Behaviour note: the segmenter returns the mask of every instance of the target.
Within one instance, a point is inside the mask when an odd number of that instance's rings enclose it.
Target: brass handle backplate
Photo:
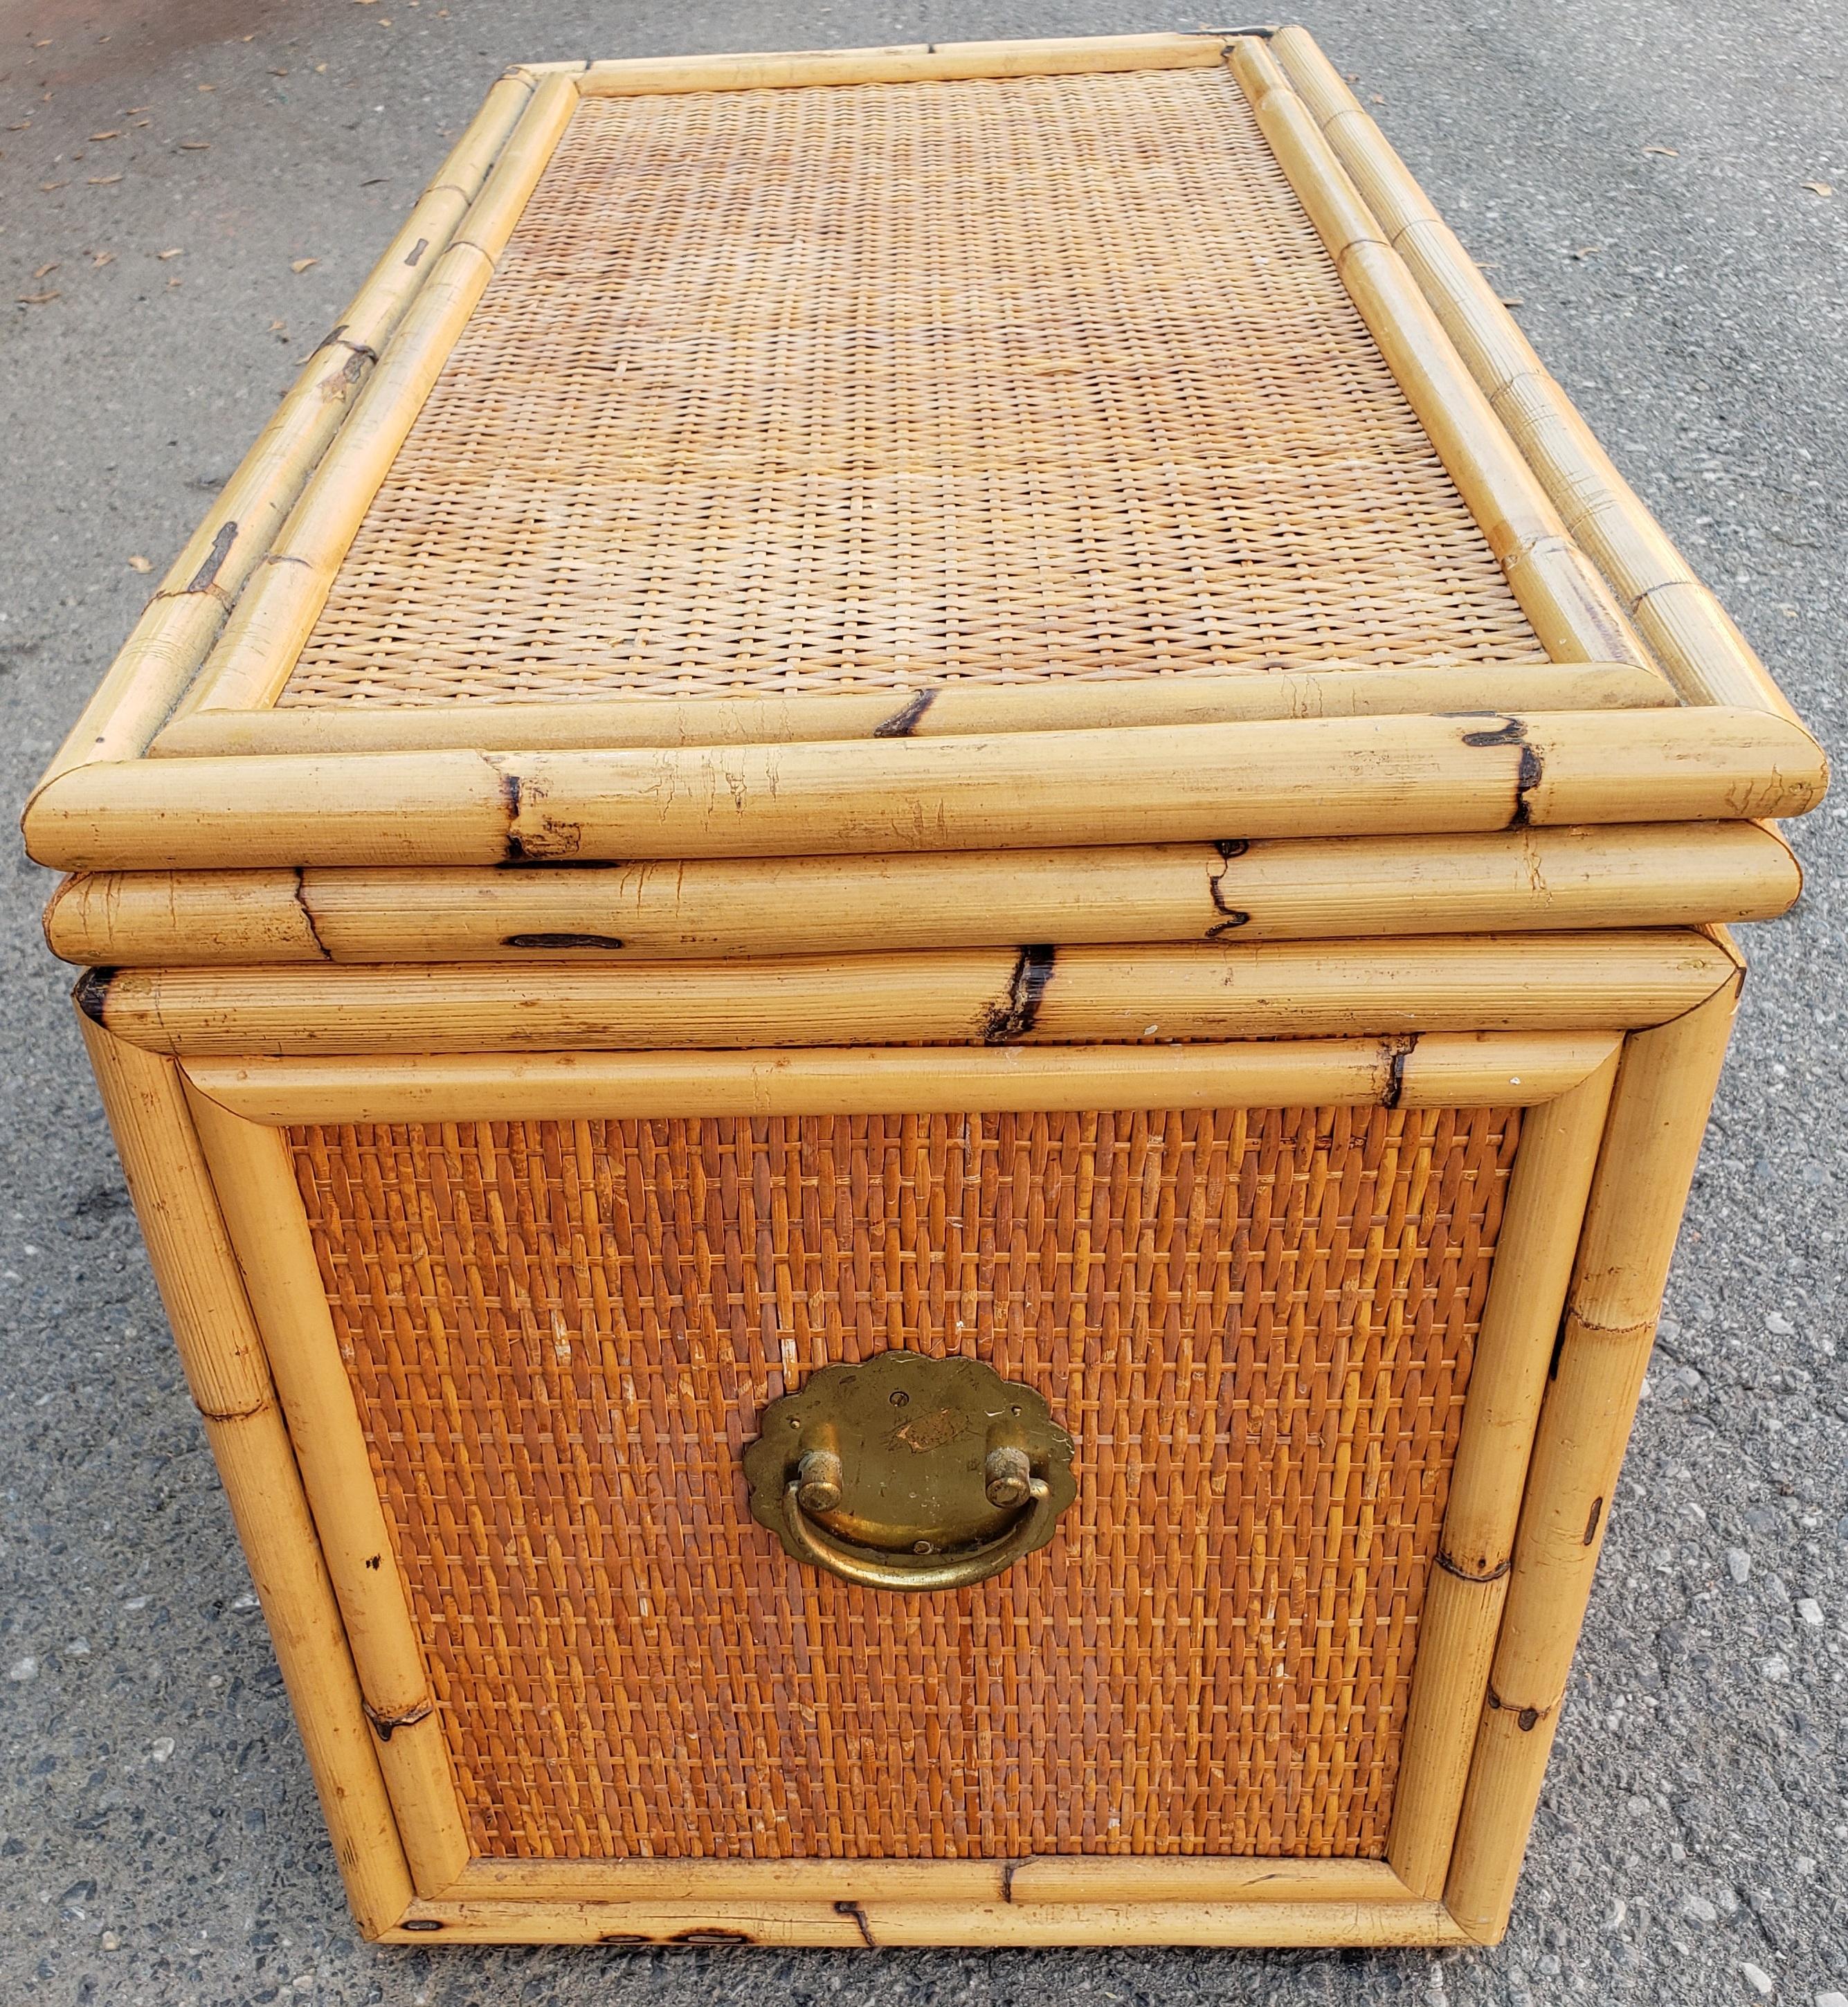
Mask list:
[[[951,1590],[986,1579],[1047,1543],[1075,1494],[1070,1438],[1053,1420],[1045,1399],[1031,1387],[1005,1381],[983,1362],[889,1350],[860,1363],[827,1366],[763,1411],[760,1435],[743,1453],[753,1518],[776,1533],[793,1557],[863,1585],[908,1592]]]

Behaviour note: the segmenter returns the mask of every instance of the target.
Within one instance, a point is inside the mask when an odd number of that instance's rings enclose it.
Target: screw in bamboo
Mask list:
[[[1034,1905],[772,1900],[701,1906],[510,1899],[416,1903],[390,1939],[407,1944],[475,1943],[736,1944],[847,1947],[1134,1945],[1332,1947],[1460,1945],[1469,1942],[1440,1903],[1401,1901],[1188,1903],[1124,1902],[1103,1898],[1092,1903]]]
[[[36,861],[66,870],[387,866],[958,850],[1298,836],[1433,834],[1550,824],[1772,817],[1806,811],[1827,785],[1823,754],[1799,725],[1758,711],[1712,707],[1648,712],[1344,718],[771,746],[630,749],[482,755],[463,752],[148,760],[75,769],[40,790],[24,820],[28,851]]]
[[[333,705],[256,711],[196,711],[164,727],[147,750],[160,757],[467,750],[479,753],[625,746],[766,744],[1023,732],[1486,710],[1518,713],[1670,707],[1679,701],[1673,686],[1656,671],[1622,664],[1507,663],[1318,671],[1132,675],[781,696],[673,700],[642,697],[550,702],[347,707]]]
[[[496,965],[94,972],[79,986],[83,1008],[118,1037],[174,1055],[236,1056],[727,1049],[916,1042],[970,1045],[1109,1043],[1538,1030],[1594,1032],[1663,1022],[1698,1004],[1733,974],[1730,957],[1696,930],[1650,929],[1576,935],[1519,935],[1205,947],[952,951],[908,956],[791,957],[734,962],[512,968]]]
[[[1608,1061],[1618,1041],[1615,1033],[1539,1032],[1520,1034],[1430,1034],[1421,1039],[1300,1039],[1131,1049],[1087,1047],[918,1049],[876,1046],[751,1051],[325,1057],[303,1059],[191,1058],[185,1068],[203,1132],[234,1116],[238,1132],[254,1123],[487,1121],[719,1115],[861,1115],[1289,1106],[1532,1106],[1569,1093]],[[286,1195],[272,1176],[266,1188],[278,1208]],[[319,1311],[303,1312],[319,1330]]]
[[[1235,43],[1229,63],[1279,163],[1334,261],[1341,280],[1505,573],[1534,630],[1555,660],[1618,660],[1646,665],[1648,658],[1630,625],[1594,570],[1571,542],[1563,520],[1459,357],[1437,318],[1310,115],[1261,41],[1248,39]]]
[[[552,75],[539,82],[458,233],[442,255],[354,407],[304,489],[258,576],[246,590],[178,714],[273,701],[316,620],[351,538],[495,268],[496,263],[578,103],[576,80],[569,75]]]
[[[609,961],[850,951],[871,940],[892,951],[956,947],[1335,938],[1363,935],[1684,925],[1776,916],[1796,899],[1802,880],[1794,855],[1774,831],[1748,822],[1517,831],[1441,838],[1348,838],[820,859],[713,859],[553,869],[289,870],[86,874],[64,880],[46,909],[45,935],[53,952],[71,961],[104,966],[204,967],[291,962]]]
[[[397,327],[474,199],[531,92],[524,82],[508,79],[497,83],[379,261],[332,334],[318,349],[166,575],[105,678],[53,760],[40,785],[81,764],[137,757],[196,673],[244,584],[270,548],[276,534]]]
[[[1795,713],[1717,600],[1698,580],[1578,413],[1453,232],[1444,223],[1369,115],[1304,30],[1290,26],[1274,37],[1268,47],[1360,189],[1496,412],[1521,447],[1575,538],[1586,549],[1620,591],[1647,641],[1690,701],[1766,709],[1793,719]]]
[[[1552,1379],[1544,1399],[1520,1518],[1512,1571],[1444,1896],[1448,1909],[1472,1938],[1493,1942],[1505,1928],[1645,1368],[1676,1238],[1730,1029],[1737,988],[1735,979],[1696,1009],[1626,1042],[1585,1223]]]
[[[363,1711],[347,1642],[241,1279],[175,1067],[85,1021],[82,1028],[161,1295],[270,1628],[354,1914],[367,1936],[383,1935],[404,1913],[414,1892]]]
[[[460,1875],[470,1853],[443,1730],[381,1503],[284,1139],[276,1130],[236,1119],[211,1099],[189,1092],[188,1103],[256,1318],[260,1326],[326,1568],[341,1610],[366,1714],[379,1740],[379,1758],[417,1892],[428,1896],[446,1891]]]
[[[1411,1892],[1433,1899],[1442,1895],[1506,1591],[1521,1497],[1551,1353],[1606,1118],[1619,1053],[1613,1041],[1599,1065],[1527,1117],[1505,1204],[1492,1279],[1479,1335],[1437,1559],[1420,1615],[1420,1643],[1395,1797],[1388,1859]]]

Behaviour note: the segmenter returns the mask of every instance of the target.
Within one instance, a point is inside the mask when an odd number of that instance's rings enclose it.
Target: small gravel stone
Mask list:
[[[1751,1557],[1744,1550],[1735,1547],[1726,1550],[1726,1563],[1732,1579],[1737,1584],[1744,1585],[1749,1578],[1751,1568]]]
[[[1768,1314],[1765,1320],[1767,1330],[1776,1336],[1788,1336],[1794,1335],[1796,1328],[1791,1321],[1779,1313],[1773,1311]]]
[[[1716,1905],[1698,1895],[1689,1894],[1684,1897],[1683,1905],[1684,1914],[1691,1918],[1708,1924],[1718,1921],[1719,1913]]]
[[[35,1678],[40,1668],[36,1656],[27,1655],[16,1660],[9,1667],[7,1676],[10,1681],[23,1684]]]
[[[150,1754],[155,1763],[164,1763],[173,1755],[176,1744],[174,1738],[164,1737],[155,1739],[151,1746]]]
[[[118,1935],[111,1931],[105,1931],[101,1934],[99,1942],[101,1949],[106,1952],[113,1952],[120,1949],[121,1941]]]
[[[1747,1962],[1740,1964],[1740,1970],[1747,1985],[1762,1998],[1770,1998],[1774,1990],[1774,1983],[1770,1975],[1757,1965]]]
[[[1819,1603],[1814,1598],[1804,1597],[1798,1600],[1795,1607],[1797,1615],[1805,1624],[1814,1627],[1820,1627],[1824,1621],[1823,1613]]]
[[[1815,1997],[1814,2007],[1848,2007],[1848,1995],[1837,1991],[1829,1991],[1818,1993]]]
[[[1760,1670],[1764,1678],[1773,1683],[1782,1684],[1788,1679],[1790,1674],[1789,1661],[1782,1654],[1774,1654],[1762,1662]]]

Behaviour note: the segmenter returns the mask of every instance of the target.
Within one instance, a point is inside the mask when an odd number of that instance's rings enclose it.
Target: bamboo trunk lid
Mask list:
[[[1822,799],[1825,758],[1740,633],[1652,520],[1329,62],[1293,28],[534,65],[508,72],[177,561],[26,809],[27,850],[69,877],[48,909],[182,1353],[261,1595],[361,1925],[393,1942],[1459,1945],[1504,1928],[1743,967],[1723,926],[1785,911],[1802,880],[1776,822]],[[887,1497],[922,1483],[905,1455],[947,1449],[998,1510],[1035,1414],[1063,1445],[994,1537],[912,1505],[876,1557],[803,1518],[841,1416],[796,1460],[790,1410],[831,1370],[862,1388]],[[891,1355],[1025,1383],[979,1411],[865,1391]]]
[[[62,868],[106,871],[493,866],[504,859],[835,855],[1758,818],[1804,812],[1824,785],[1820,753],[1628,489],[1423,235],[1434,215],[1298,30],[1278,37],[1205,34],[544,67],[512,75],[424,210],[420,253],[383,265],[353,312],[367,341],[325,417],[269,435],[238,478],[238,518],[215,510],[27,813],[32,854]],[[1757,910],[1744,886],[1705,917]]]

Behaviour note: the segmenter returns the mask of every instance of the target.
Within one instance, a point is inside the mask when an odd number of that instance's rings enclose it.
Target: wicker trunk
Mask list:
[[[69,872],[49,913],[178,1341],[257,1581],[361,1927],[386,1938],[885,1944],[1430,1944],[1493,1940],[1504,1927],[1743,968],[1723,925],[1783,911],[1799,878],[1773,821],[1821,798],[1822,759],[1733,626],[1652,523],[1332,68],[1299,30],[544,66],[504,79],[171,573],[26,811],[32,854]]]

